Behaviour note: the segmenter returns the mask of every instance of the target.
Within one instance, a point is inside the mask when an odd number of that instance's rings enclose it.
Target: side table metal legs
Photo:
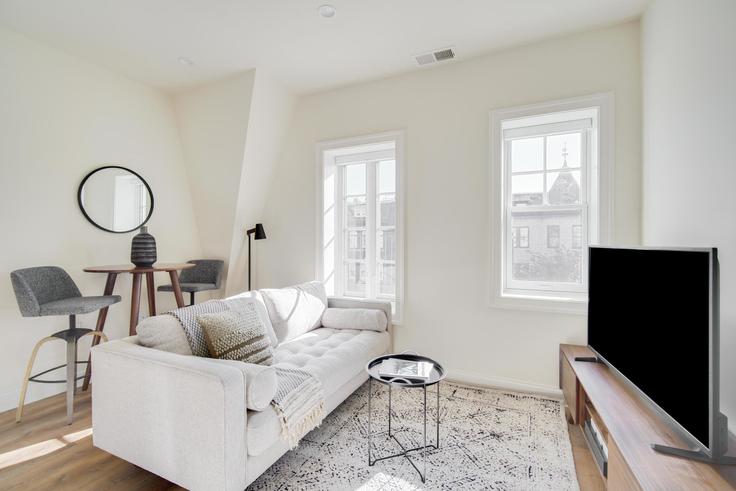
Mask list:
[[[372,454],[372,382],[373,378],[369,376],[368,415],[368,465],[372,466],[379,461],[397,457],[405,457],[419,474],[422,482],[426,482],[427,471],[426,456],[427,451],[431,449],[439,449],[440,407],[440,382],[436,383],[436,432],[434,444],[427,444],[427,386],[422,386],[423,394],[423,445],[419,447],[407,448],[400,442],[392,432],[392,385],[388,384],[389,393],[388,414],[388,436],[394,440],[402,450],[402,452],[387,456],[373,459]],[[422,464],[423,470],[420,470],[409,455],[409,452],[421,451],[422,455]]]

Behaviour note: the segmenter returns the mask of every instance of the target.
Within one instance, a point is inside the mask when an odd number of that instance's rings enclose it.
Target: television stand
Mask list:
[[[601,363],[600,359],[594,356],[579,356],[574,358],[574,361],[579,362]]]
[[[736,457],[723,456],[710,458],[706,453],[699,449],[691,450],[657,444],[652,444],[651,447],[657,452],[683,458],[712,464],[729,465],[736,465]]]
[[[564,395],[566,417],[570,423],[584,428],[593,424],[597,431],[596,439],[608,452],[597,452],[597,443],[586,438],[604,484],[609,491],[628,490],[736,490],[736,466],[723,464],[729,463],[734,457],[725,457],[717,463],[678,457],[693,457],[686,449],[688,445],[621,377],[611,371],[605,363],[594,363],[586,360],[596,359],[595,353],[586,346],[564,345],[560,346],[560,386]],[[731,440],[731,455],[736,454],[736,440]],[[657,451],[652,447],[652,443],[657,443]]]

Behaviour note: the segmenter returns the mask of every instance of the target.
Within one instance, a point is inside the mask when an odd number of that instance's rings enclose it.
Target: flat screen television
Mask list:
[[[718,297],[718,262],[716,249],[678,249],[589,247],[589,264],[588,343],[600,361],[606,364],[626,380],[673,426],[696,447],[697,451],[676,449],[655,445],[656,450],[704,460],[718,459],[724,452],[725,417],[719,412]]]

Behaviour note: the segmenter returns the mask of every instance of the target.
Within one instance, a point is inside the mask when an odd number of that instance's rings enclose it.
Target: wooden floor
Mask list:
[[[5,491],[14,490],[96,490],[173,490],[183,489],[159,477],[92,446],[91,413],[90,391],[80,392],[75,399],[75,421],[71,426],[66,425],[65,395],[61,394],[26,406],[22,424],[15,424],[15,410],[0,413],[0,489]],[[581,491],[604,490],[603,484],[579,428],[569,425],[570,437]]]

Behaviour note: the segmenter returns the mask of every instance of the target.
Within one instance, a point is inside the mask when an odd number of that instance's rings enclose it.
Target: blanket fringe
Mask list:
[[[281,425],[281,435],[282,439],[286,440],[292,450],[296,448],[303,437],[313,429],[319,426],[324,418],[324,398],[316,406],[295,425],[289,423],[282,409],[277,405],[273,405],[279,417]]]

